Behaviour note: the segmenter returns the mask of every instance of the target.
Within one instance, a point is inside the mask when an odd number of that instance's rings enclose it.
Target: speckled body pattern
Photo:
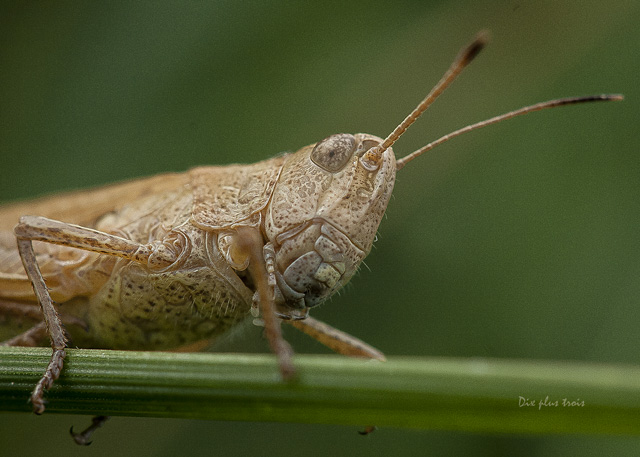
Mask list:
[[[86,326],[67,325],[73,346],[133,349],[170,349],[218,336],[247,316],[257,300],[254,280],[248,273],[246,260],[235,253],[239,226],[258,228],[275,264],[275,305],[280,317],[304,318],[309,309],[332,295],[351,278],[368,253],[393,189],[396,162],[392,150],[386,152],[378,172],[366,171],[358,161],[364,150],[382,140],[367,134],[335,136],[350,153],[340,161],[319,166],[323,154],[333,159],[333,144],[329,141],[251,165],[195,168],[187,173],[161,176],[99,189],[92,194],[74,194],[0,208],[0,302],[23,304],[25,308],[38,306],[9,230],[19,215],[30,214],[46,216],[149,245],[154,252],[146,264],[109,255],[41,242],[33,242],[38,263],[51,295],[62,315],[78,317]]]
[[[348,282],[370,250],[393,189],[396,171],[423,153],[463,133],[527,113],[553,107],[595,101],[622,100],[622,95],[606,94],[552,100],[531,105],[458,129],[395,161],[392,145],[453,81],[488,42],[488,32],[481,32],[471,44],[464,48],[434,88],[385,139],[366,134],[335,134],[301,150],[251,165],[196,168],[185,174],[169,174],[0,208],[0,321],[18,334],[0,344],[33,346],[48,334],[52,350],[50,361],[30,397],[35,414],[45,412],[44,394],[61,375],[69,341],[63,324],[74,328],[72,344],[88,347],[197,350],[249,314],[261,316],[266,339],[276,357],[283,381],[296,377],[292,350],[282,335],[280,324],[283,320],[340,354],[385,361],[384,354],[360,340],[309,316],[309,310],[328,298]],[[100,417],[81,434],[72,434],[77,444],[87,444],[90,434],[105,421]],[[18,327],[12,318],[36,321],[32,327]]]

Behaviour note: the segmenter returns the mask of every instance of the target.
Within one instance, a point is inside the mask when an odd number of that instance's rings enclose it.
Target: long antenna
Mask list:
[[[436,99],[457,77],[466,66],[473,60],[489,41],[489,33],[486,31],[481,31],[476,37],[474,41],[460,52],[450,67],[441,79],[429,93],[409,115],[394,130],[380,145],[373,147],[362,156],[361,162],[364,167],[370,170],[374,170],[378,168],[382,155],[407,129]]]
[[[402,135],[417,119],[458,76],[467,65],[473,60],[489,41],[489,32],[481,31],[470,45],[464,48],[458,55],[447,71],[431,91],[405,119],[390,133],[382,143],[369,149],[360,159],[360,163],[368,170],[373,171],[378,168],[384,152],[394,144]],[[400,159],[396,163],[397,170],[401,169],[409,162],[422,154],[447,141],[464,133],[503,121],[517,116],[544,109],[567,105],[598,101],[619,101],[625,98],[619,94],[603,94],[588,96],[557,99],[539,103],[521,108],[462,128],[446,135],[436,140]]]
[[[448,134],[407,155],[396,162],[396,169],[399,170],[408,163],[424,153],[449,140],[464,133],[500,122],[521,115],[536,111],[560,106],[599,101],[619,101],[624,99],[623,95],[617,94],[604,94],[588,96],[556,99],[528,106],[506,113],[491,118],[462,128]]]

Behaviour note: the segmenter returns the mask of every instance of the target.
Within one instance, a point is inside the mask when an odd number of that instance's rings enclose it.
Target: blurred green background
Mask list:
[[[624,92],[627,101],[557,109],[514,120],[455,139],[400,171],[394,195],[367,265],[339,297],[317,310],[313,315],[368,341],[389,355],[496,357],[640,363],[640,182],[638,81],[640,5],[637,1],[414,1],[274,2],[2,2],[0,9],[0,201],[6,201],[208,164],[252,162],[311,143],[337,132],[366,132],[384,136],[406,115],[440,77],[458,51],[483,27],[492,30],[492,44],[394,148],[401,156],[458,127],[528,104],[556,97],[607,92]],[[531,456],[600,455],[638,455],[639,438],[591,437],[487,436],[383,429],[364,439],[348,427],[115,418],[96,437],[91,449],[77,448],[65,434],[69,426],[83,427],[89,418],[79,416],[0,414],[0,455],[113,455],[124,456],[217,455],[513,455]],[[265,351],[258,329],[247,328],[224,347],[228,350]],[[319,345],[288,329],[287,335],[298,352],[325,352]]]

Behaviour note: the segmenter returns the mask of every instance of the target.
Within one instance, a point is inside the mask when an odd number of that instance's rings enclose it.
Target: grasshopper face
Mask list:
[[[382,142],[381,138],[367,134],[337,134],[301,149],[287,159],[266,212],[265,233],[275,250],[276,304],[281,318],[298,319],[306,317],[309,308],[318,305],[348,282],[370,250],[393,189],[396,169],[394,153],[391,148],[385,151],[377,169],[371,171],[363,166],[360,159],[366,151]]]

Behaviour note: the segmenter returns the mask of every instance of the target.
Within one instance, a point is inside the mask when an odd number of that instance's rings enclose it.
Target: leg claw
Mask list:
[[[92,418],[92,424],[80,433],[74,433],[72,426],[69,431],[69,432],[76,444],[86,446],[90,445],[93,441],[89,441],[93,433],[105,423],[109,418],[109,416],[96,416]]]

